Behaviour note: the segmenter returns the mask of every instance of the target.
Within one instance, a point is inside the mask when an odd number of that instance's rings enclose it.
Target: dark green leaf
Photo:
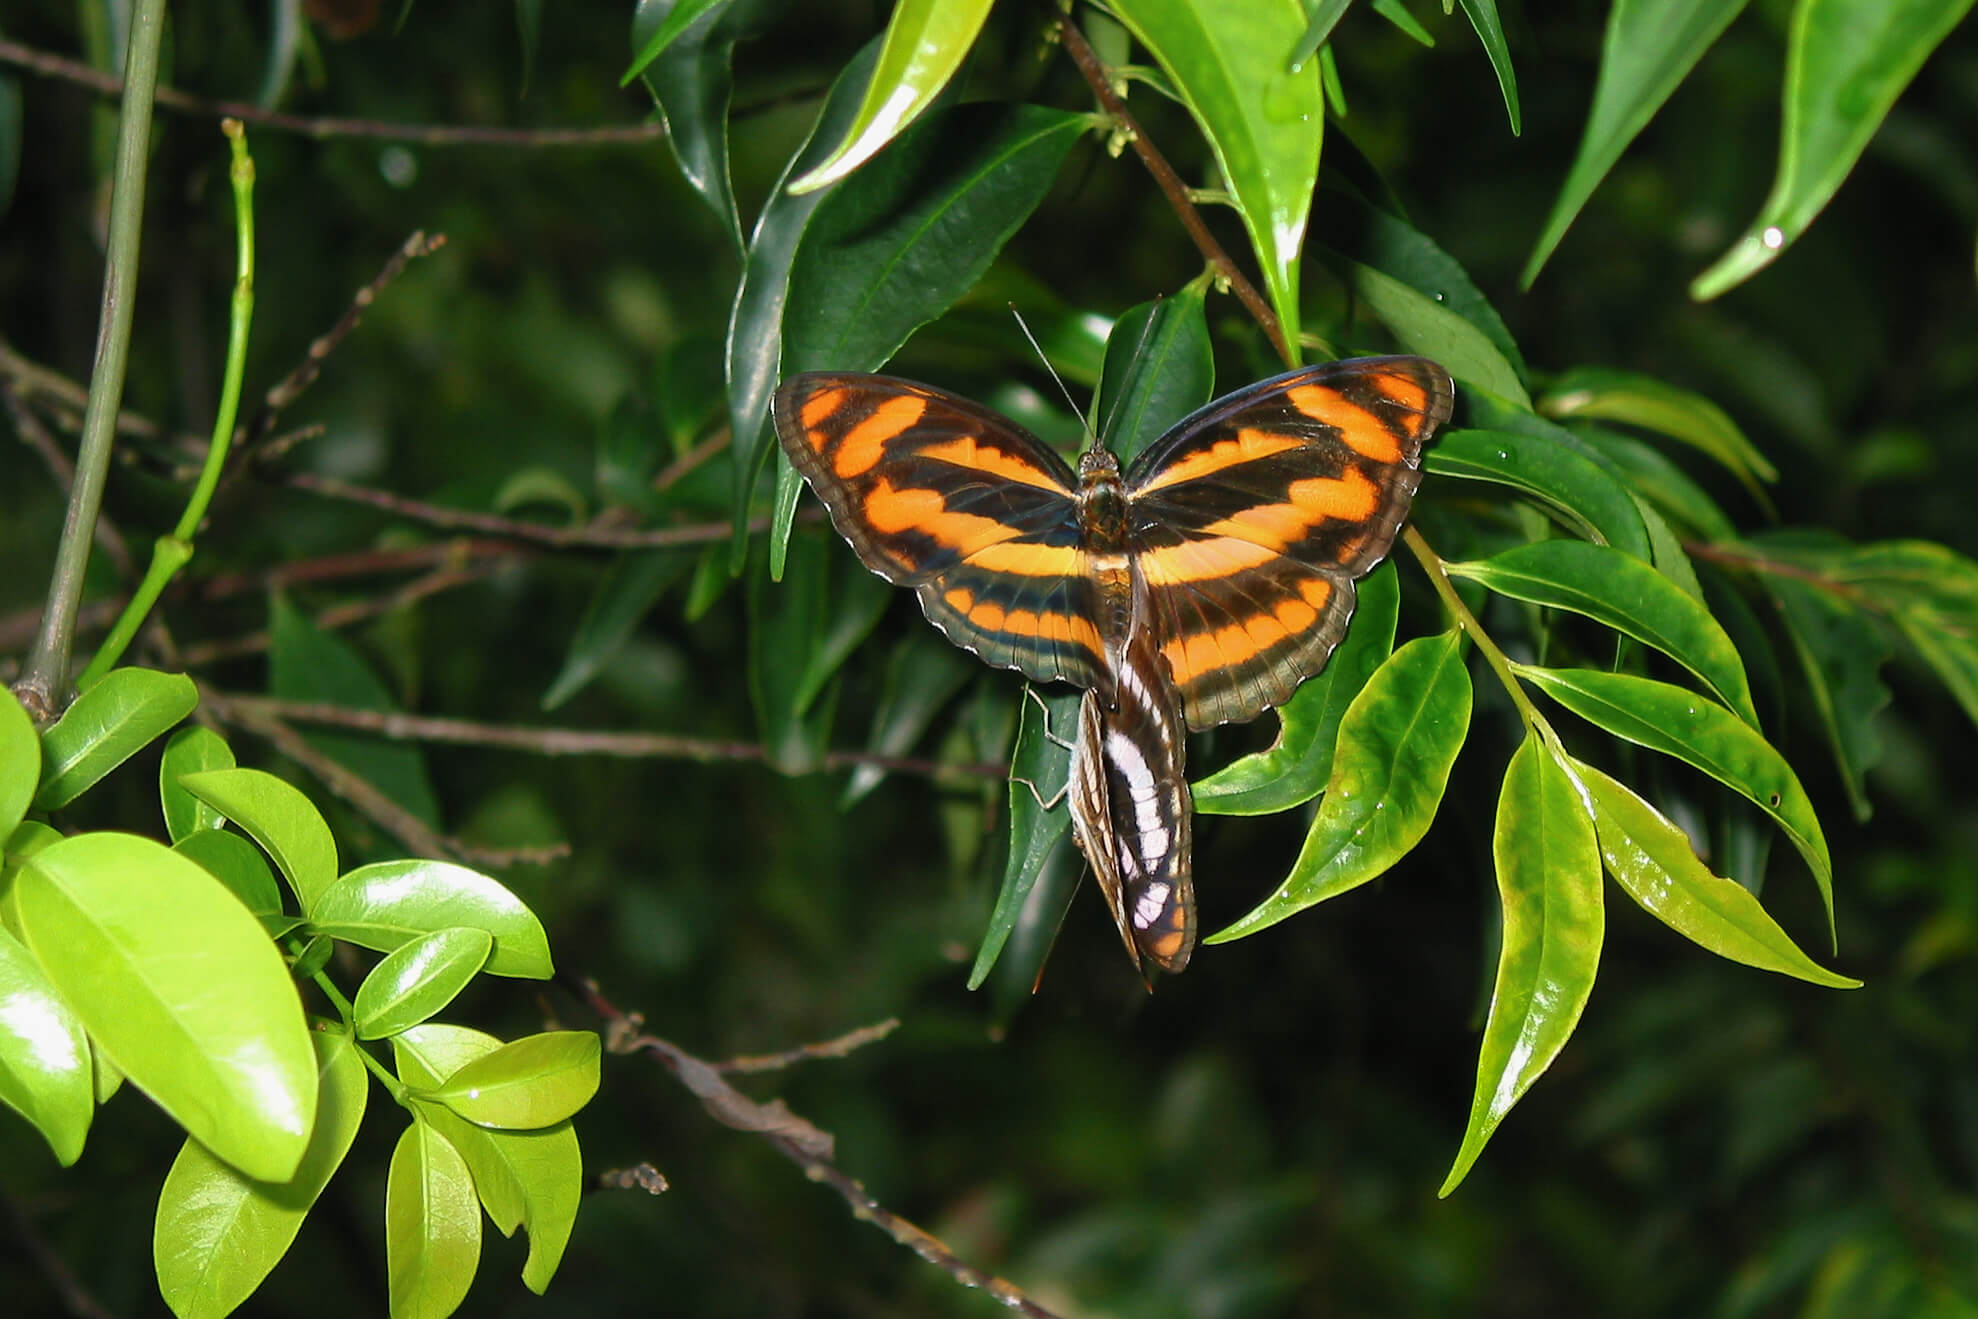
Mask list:
[[[1882,747],[1874,722],[1892,696],[1878,674],[1893,652],[1892,640],[1882,626],[1835,593],[1786,575],[1767,576],[1764,585],[1777,603],[1834,753],[1856,820],[1866,822],[1872,810],[1866,794],[1865,773],[1880,759]]]
[[[1614,0],[1609,11],[1598,80],[1578,152],[1520,280],[1527,289],[1599,183],[1732,19],[1743,9],[1747,0]]]
[[[1378,669],[1344,712],[1327,793],[1292,871],[1276,891],[1244,917],[1206,941],[1215,944],[1248,935],[1379,876],[1418,843],[1434,817],[1468,728],[1472,694],[1458,630],[1405,643]]]
[[[708,204],[739,252],[743,245],[741,222],[730,179],[728,130],[735,28],[729,16],[737,6],[727,0],[641,0],[634,12],[631,40],[641,54],[634,64],[665,121],[668,143],[689,185]]]
[[[1931,52],[1968,12],[1973,0],[1824,0],[1796,5],[1789,36],[1779,163],[1771,192],[1747,233],[1691,284],[1692,297],[1712,299],[1765,267],[1806,229],[1843,182],[1893,104]]]
[[[1777,469],[1750,441],[1722,408],[1703,396],[1639,373],[1583,366],[1557,376],[1541,403],[1541,412],[1555,418],[1580,418],[1622,422],[1658,433],[1699,449],[1737,476],[1759,501],[1766,498],[1760,483],[1777,480]]]
[[[1665,653],[1696,675],[1727,705],[1756,728],[1758,721],[1744,669],[1731,640],[1704,605],[1646,564],[1620,551],[1582,541],[1552,539],[1515,547],[1482,562],[1447,564],[1449,573],[1478,581],[1495,592],[1533,603],[1568,610],[1593,618]]]
[[[1738,536],[1734,526],[1717,501],[1658,449],[1643,440],[1598,425],[1575,425],[1572,432],[1623,476],[1629,487],[1663,513],[1708,541],[1733,540]]]
[[[1502,934],[1497,973],[1481,1047],[1475,1091],[1462,1146],[1438,1194],[1445,1197],[1459,1185],[1504,1117],[1556,1058],[1577,1025],[1594,985],[1604,933],[1600,853],[1589,808],[1579,788],[1540,734],[1528,733],[1507,769],[1498,804],[1493,853],[1502,912]]]
[[[1647,562],[1653,553],[1641,513],[1629,491],[1601,463],[1571,446],[1547,437],[1500,430],[1456,430],[1442,433],[1424,457],[1424,468],[1431,474],[1503,484],[1536,497],[1571,520],[1570,525],[1592,538]]]
[[[1076,731],[1080,693],[1070,692],[1024,700],[1009,786],[1010,850],[1004,879],[969,978],[969,989],[981,987],[1020,918],[1024,918],[1028,899],[1040,873],[1056,849],[1065,844],[1070,830],[1070,813],[1063,800],[1070,760],[1068,736]]]
[[[42,733],[42,779],[33,803],[40,810],[56,810],[70,803],[121,763],[188,715],[198,702],[193,682],[183,674],[167,674],[145,669],[125,667],[113,669],[76,699],[59,721]]]
[[[1498,81],[1507,112],[1511,131],[1514,136],[1522,132],[1522,118],[1515,75],[1495,0],[1462,0],[1463,7],[1484,46]]]
[[[1323,670],[1300,687],[1291,700],[1277,711],[1281,729],[1271,748],[1240,759],[1193,785],[1195,810],[1203,814],[1258,815],[1284,811],[1317,797],[1330,779],[1341,718],[1371,676],[1392,653],[1399,606],[1398,574],[1389,562],[1358,583],[1358,600],[1348,631]]]
[[[1175,424],[1214,397],[1214,361],[1206,320],[1204,281],[1188,283],[1174,296],[1135,306],[1121,315],[1108,338],[1099,392],[1099,440],[1126,464]]]
[[[1518,370],[1485,330],[1438,300],[1436,296],[1361,261],[1344,256],[1333,258],[1343,280],[1408,351],[1432,358],[1445,366],[1457,381],[1473,389],[1482,390],[1517,407],[1530,410],[1530,399]]]
[[[583,689],[623,646],[663,592],[686,571],[691,561],[688,552],[672,548],[622,553],[615,558],[600,577],[569,644],[562,667],[542,698],[541,709],[552,711]]]
[[[972,658],[928,629],[917,629],[895,647],[888,661],[886,677],[866,745],[869,751],[882,756],[904,756],[912,749],[940,711],[979,669]],[[886,771],[875,765],[859,765],[851,776],[840,804],[848,808],[884,780]]]

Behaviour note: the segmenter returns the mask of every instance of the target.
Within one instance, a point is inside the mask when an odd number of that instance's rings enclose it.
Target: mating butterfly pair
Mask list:
[[[1067,681],[1084,689],[1069,788],[1076,835],[1137,966],[1180,971],[1192,954],[1196,925],[1190,854],[1191,799],[1184,769],[1186,731],[1247,719],[1281,703],[1321,668],[1347,628],[1357,580],[1384,558],[1411,504],[1422,445],[1450,413],[1454,391],[1446,370],[1421,357],[1352,359],[1299,370],[1233,392],[1181,421],[1122,471],[1114,454],[1096,443],[1081,456],[1077,471],[1023,428],[971,401],[922,385],[878,375],[818,373],[794,376],[776,390],[773,418],[783,447],[868,568],[894,583],[915,588],[928,618],[956,644],[1035,681]]]

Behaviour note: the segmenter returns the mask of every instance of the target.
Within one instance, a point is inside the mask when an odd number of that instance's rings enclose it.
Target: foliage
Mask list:
[[[298,143],[257,125],[259,258],[235,143],[240,250],[219,401],[171,361],[154,300],[140,305],[131,406],[170,419],[120,430],[110,522],[163,530],[150,575],[93,576],[92,594],[131,600],[58,719],[37,720],[38,650],[0,711],[0,1099],[40,1133],[63,1173],[9,1156],[0,1187],[90,1186],[63,1248],[116,1209],[83,1152],[108,1140],[163,1184],[153,1223],[156,1289],[178,1315],[229,1313],[305,1240],[261,1295],[302,1314],[382,1295],[393,1315],[446,1315],[469,1299],[488,1219],[529,1236],[522,1281],[541,1293],[566,1253],[571,1306],[609,1310],[676,1288],[696,1313],[973,1311],[977,1301],[776,1180],[626,1087],[591,1108],[617,1158],[652,1158],[680,1187],[658,1202],[591,1197],[571,1120],[600,1087],[594,1034],[440,1024],[483,975],[549,979],[549,937],[668,1032],[744,1050],[898,1014],[901,1036],[786,1085],[840,1142],[674,1058],[672,1070],[716,1119],[786,1144],[819,1181],[842,1162],[1048,1305],[1128,1313],[1966,1313],[1978,1306],[1965,1149],[1972,932],[1969,812],[1946,790],[1978,720],[1978,565],[1966,555],[1972,334],[1929,291],[1964,280],[1978,190],[1932,97],[1972,61],[1963,0],[1611,3],[1603,37],[1580,15],[1414,15],[1402,4],[1126,0],[1076,9],[898,0],[886,28],[764,0],[642,0],[624,67],[556,47],[623,18],[520,5],[521,64],[493,19],[410,12],[401,35],[252,37],[201,7],[176,12],[174,78],[219,91],[247,74],[383,120],[463,118],[526,78],[525,107],[590,117],[619,76],[663,121],[667,145],[572,154]],[[1429,449],[1404,553],[1372,575],[1332,664],[1262,725],[1196,738],[1197,869],[1218,945],[1144,1003],[1086,902],[1057,787],[1077,695],[1035,693],[949,649],[814,516],[768,422],[775,382],[800,370],[900,370],[976,396],[1055,443],[1090,431],[1128,455],[1218,392],[1298,360],[1396,350],[1435,357],[1458,381],[1458,418]],[[273,383],[398,240],[402,214],[445,217],[450,251],[370,286],[306,374],[318,436],[274,437],[304,378],[235,427],[242,375]],[[223,224],[152,193],[144,272],[155,290],[177,245],[193,298],[220,303]],[[38,333],[0,352],[0,381],[24,441],[79,410],[29,357],[76,355]],[[0,164],[80,178],[89,165],[30,154],[12,92],[0,97]],[[568,838],[570,858],[496,879],[454,859]],[[215,144],[165,121],[154,172],[212,173]],[[38,492],[7,548],[40,575],[58,506]],[[187,1135],[167,1172],[159,1126],[109,1102],[126,1077]],[[1089,422],[1050,401],[1009,302],[1055,373],[1094,400]],[[393,1147],[364,1134],[371,1079],[409,1115]],[[375,734],[536,750],[537,759],[455,758]],[[1771,193],[1751,168],[1756,105],[1778,107]],[[698,765],[649,774],[560,755],[634,750]],[[96,255],[64,249],[57,302],[82,307]],[[1719,965],[1608,905],[1601,875]],[[1579,47],[1592,85],[1571,101],[1544,52]],[[458,105],[429,85],[457,48],[478,56]],[[282,775],[234,763],[239,733],[269,742]],[[1126,148],[1176,162],[1174,186],[1148,186]],[[130,783],[155,754],[162,825]],[[360,578],[409,568],[425,575],[380,594]]]

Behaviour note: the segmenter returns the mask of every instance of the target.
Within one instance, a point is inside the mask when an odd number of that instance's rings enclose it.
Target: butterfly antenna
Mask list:
[[[1054,368],[1014,303],[1007,304],[1011,313],[1042,364],[1057,386],[1072,413],[1080,418],[1087,443],[1096,443],[1096,435],[1087,419],[1076,403],[1064,382]]]

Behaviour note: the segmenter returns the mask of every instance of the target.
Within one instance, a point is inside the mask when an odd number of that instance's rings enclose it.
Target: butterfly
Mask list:
[[[867,568],[916,592],[926,616],[958,646],[1038,682],[1064,681],[1084,689],[1069,789],[1076,835],[1136,962],[1174,972],[1188,963],[1195,932],[1184,734],[1250,718],[1281,703],[1324,665],[1353,612],[1355,581],[1384,559],[1414,497],[1422,445],[1450,415],[1454,387],[1445,369],[1419,356],[1351,359],[1295,370],[1227,394],[1176,424],[1123,469],[1107,447],[1091,445],[1076,468],[1014,422],[952,393],[888,376],[808,372],[782,382],[772,414],[781,445]]]

